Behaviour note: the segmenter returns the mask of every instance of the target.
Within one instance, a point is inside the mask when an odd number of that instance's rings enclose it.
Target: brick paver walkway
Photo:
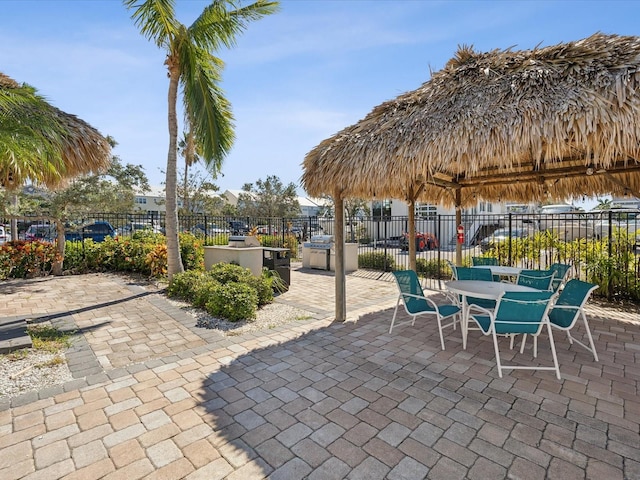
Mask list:
[[[640,342],[640,314],[592,306],[588,312],[601,362],[557,334],[556,341],[563,380],[557,381],[551,372],[510,372],[499,380],[490,339],[470,332],[468,350],[462,351],[459,330],[445,333],[446,350],[442,352],[434,322],[400,327],[387,334],[396,294],[395,285],[387,279],[370,279],[361,271],[347,277],[348,323],[332,323],[334,278],[325,272],[293,269],[291,290],[277,300],[307,309],[314,318],[262,332],[230,337],[195,327],[193,319],[171,305],[156,291],[107,274],[7,282],[1,286],[0,316],[20,318],[48,317],[55,323],[81,329],[69,359],[75,380],[62,386],[0,400],[0,479],[108,478],[225,479],[456,479],[520,478],[525,479],[640,479],[640,400],[638,393]],[[542,363],[548,353],[541,339],[539,357]]]

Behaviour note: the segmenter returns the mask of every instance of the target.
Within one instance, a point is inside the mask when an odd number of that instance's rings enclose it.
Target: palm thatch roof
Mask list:
[[[100,171],[108,166],[111,160],[111,148],[107,139],[88,123],[47,103],[32,87],[20,84],[0,72],[0,184],[8,187],[21,185],[28,180],[53,186],[68,178],[81,174]]]
[[[597,34],[578,41],[524,51],[501,50],[479,53],[463,45],[448,63],[419,88],[377,106],[365,118],[322,142],[304,158],[302,182],[306,191],[314,196],[339,192],[342,197],[423,199],[434,203],[472,205],[479,199],[528,201],[611,193],[640,195],[640,37]],[[463,193],[454,201],[456,191]]]

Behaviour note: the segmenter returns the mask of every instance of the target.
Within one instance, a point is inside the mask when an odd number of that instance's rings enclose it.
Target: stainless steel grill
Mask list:
[[[317,269],[330,270],[330,257],[331,251],[334,245],[334,239],[332,235],[317,235],[311,237],[310,242],[306,242],[302,245],[309,254],[309,267]]]

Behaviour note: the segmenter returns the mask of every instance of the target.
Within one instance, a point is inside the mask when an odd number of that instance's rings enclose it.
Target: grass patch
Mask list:
[[[29,353],[29,349],[24,348],[22,349],[16,350],[8,353],[4,355],[9,361],[17,361],[25,359],[28,355]]]
[[[28,327],[27,332],[31,337],[34,349],[41,350],[51,353],[55,353],[68,348],[71,346],[71,339],[74,333],[63,331],[49,325],[33,325]]]
[[[66,360],[60,356],[59,355],[55,355],[51,360],[36,365],[35,368],[44,368],[53,367],[67,363],[66,362]]]

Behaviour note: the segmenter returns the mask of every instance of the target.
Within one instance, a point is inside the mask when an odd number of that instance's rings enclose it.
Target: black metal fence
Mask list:
[[[463,263],[471,263],[471,257],[485,254],[498,257],[500,264],[540,269],[555,262],[573,264],[573,276],[601,284],[601,294],[640,297],[640,213],[632,210],[612,210],[599,213],[525,214],[505,214],[463,215],[464,238],[462,243]],[[205,244],[226,244],[230,235],[259,234],[268,246],[287,246],[295,238],[296,243],[301,243],[318,234],[334,235],[333,218],[306,217],[288,218],[230,217],[194,215],[179,217],[179,231],[192,233],[202,238]],[[408,268],[408,217],[361,217],[346,222],[344,235],[347,242],[358,243],[359,267],[387,270]],[[445,260],[455,260],[458,226],[453,215],[433,215],[416,219],[418,271],[435,284],[450,275]],[[81,232],[94,222],[110,222],[118,236],[130,236],[141,229],[164,233],[165,215],[96,213],[77,219],[65,227],[70,231]],[[24,238],[30,225],[47,223],[23,217],[18,223],[19,238]],[[292,252],[295,260],[302,260],[303,248],[294,248]]]

